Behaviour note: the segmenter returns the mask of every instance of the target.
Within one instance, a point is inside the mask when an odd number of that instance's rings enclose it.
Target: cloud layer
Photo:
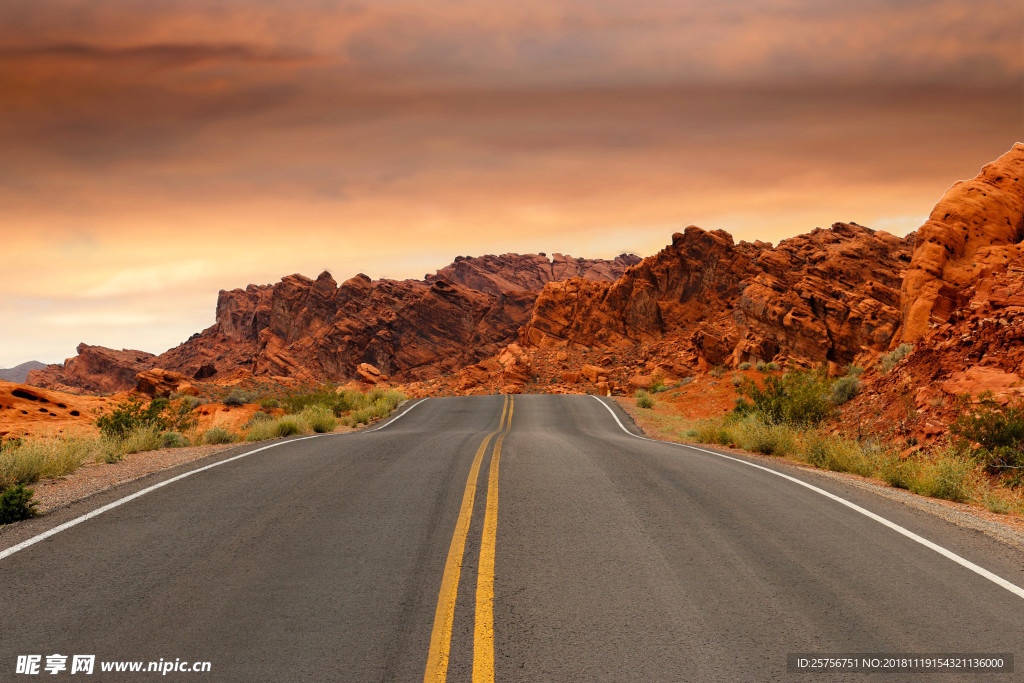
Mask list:
[[[415,278],[459,255],[507,251],[557,251],[607,257],[628,249],[648,255],[687,223],[729,229],[737,238],[775,240],[843,219],[900,232],[916,227],[949,183],[969,176],[1023,137],[1024,9],[1016,0],[938,1],[621,1],[349,2],[58,0],[0,4],[0,150],[0,222],[8,255],[0,298],[0,367],[35,358],[59,361],[81,341],[162,351],[210,322],[217,289],[271,281],[294,271]]]

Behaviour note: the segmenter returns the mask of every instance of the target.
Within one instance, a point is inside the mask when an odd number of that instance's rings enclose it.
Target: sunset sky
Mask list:
[[[902,234],[919,226],[944,191],[1024,139],[1024,4],[1018,0],[716,0],[480,0],[473,2],[394,0],[344,2],[329,0],[0,0],[0,229],[3,263],[0,291],[0,368],[32,359],[60,363],[81,342],[162,352],[212,323],[218,290],[274,282],[292,272],[419,279],[461,255],[545,251],[592,257],[654,253],[687,224],[726,229],[738,239],[774,241],[846,220]]]

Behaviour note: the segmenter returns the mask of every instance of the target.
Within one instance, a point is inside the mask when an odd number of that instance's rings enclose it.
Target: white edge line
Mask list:
[[[308,439],[331,436],[344,436],[374,432],[393,423],[428,399],[421,399],[397,415],[373,429],[339,434],[318,434],[282,441],[255,449],[181,474],[153,485],[105,505],[50,529],[13,546],[0,551],[0,561],[20,551],[79,524],[158,489],[193,475],[277,446]]]
[[[833,500],[889,528],[930,549],[1024,599],[1024,589],[1012,583],[953,552],[883,517],[839,496],[794,477],[743,459],[685,444],[654,439],[632,433],[623,424],[609,405],[598,397],[592,395],[613,417],[622,430],[635,438],[689,449],[716,456],[756,468],[788,480]]]

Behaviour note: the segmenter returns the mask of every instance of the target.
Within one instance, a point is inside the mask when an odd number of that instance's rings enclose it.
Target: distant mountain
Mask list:
[[[0,369],[0,380],[18,383],[24,383],[30,370],[43,369],[47,364],[36,361],[29,361],[8,369]]]

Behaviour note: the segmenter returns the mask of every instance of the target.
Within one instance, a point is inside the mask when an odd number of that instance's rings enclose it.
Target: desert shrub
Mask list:
[[[965,401],[961,401],[962,411],[950,427],[950,432],[964,440],[963,447],[969,450],[991,471],[996,472],[1006,469],[1014,469],[1024,467],[1024,401],[1020,400],[1005,406],[999,405],[993,398],[990,391],[981,395],[978,407],[973,410],[966,409]]]
[[[155,398],[145,408],[142,403],[135,399],[129,399],[118,403],[106,414],[97,419],[96,423],[104,437],[123,438],[139,428],[152,427],[162,430],[170,428],[170,419],[166,414],[171,403],[166,399]]]
[[[60,437],[56,438],[33,438],[20,440],[15,444],[6,444],[0,451],[0,489],[22,483],[32,483],[41,478],[58,477],[73,472],[87,459],[92,456],[95,439],[89,439],[77,437]]]
[[[832,385],[830,399],[833,404],[838,406],[847,402],[857,395],[860,389],[858,377],[848,375],[839,379]]]
[[[797,434],[793,428],[784,424],[768,424],[754,416],[750,416],[736,423],[732,430],[737,446],[745,450],[762,454],[789,457],[798,451]]]
[[[181,404],[187,406],[189,411],[191,411],[203,404],[203,400],[196,396],[185,395],[180,398]]]
[[[919,475],[920,465],[916,460],[902,458],[898,453],[885,453],[880,455],[876,463],[876,471],[879,477],[894,487],[909,490]]]
[[[813,426],[827,419],[832,414],[832,405],[829,400],[829,388],[821,374],[809,372],[791,372],[781,376],[766,376],[761,386],[749,379],[743,381],[739,388],[741,396],[749,398],[750,402],[741,399],[737,404],[737,412],[741,414],[751,412],[770,424],[787,424],[795,426]]]
[[[769,362],[766,366],[766,370],[771,371],[775,371],[779,370],[781,366],[778,363],[774,362]]]
[[[733,386],[738,387],[742,384],[743,378],[739,373],[734,373],[731,379]]]
[[[302,430],[298,420],[290,417],[282,417],[274,422],[273,427],[273,435],[276,437],[285,437],[300,434]]]
[[[650,389],[650,393],[660,393],[667,390],[671,387],[665,383],[663,378],[659,375],[654,378],[651,385]]]
[[[23,484],[19,483],[12,487],[4,489],[0,495],[0,524],[8,524],[33,517],[38,514],[35,509],[36,504],[31,500],[34,494],[33,490],[24,488]]]
[[[162,433],[158,427],[152,426],[142,426],[134,430],[128,434],[122,439],[121,448],[124,454],[128,454],[156,450],[160,449],[163,445]]]
[[[274,419],[270,414],[257,410],[243,426],[243,429],[247,429],[258,423],[270,421]]]
[[[177,448],[189,445],[188,439],[178,432],[172,432],[166,432],[161,435],[161,448]]]
[[[880,362],[883,372],[888,373],[897,364],[907,356],[914,348],[913,344],[901,343],[897,348],[881,357]]]
[[[233,443],[236,439],[235,435],[223,428],[217,427],[210,429],[203,433],[202,438],[203,443],[208,444],[224,444]]]
[[[808,463],[820,468],[840,472],[848,472],[867,477],[875,474],[875,465],[872,458],[865,453],[857,442],[850,440],[823,434],[811,429],[806,435],[803,451],[804,458]]]
[[[709,372],[710,375],[715,378],[721,378],[724,374],[725,370],[724,367],[718,365],[714,365]]]
[[[979,501],[983,505],[989,510],[997,514],[1008,514],[1014,511],[1016,501],[1004,492],[991,489],[992,488],[985,488],[978,497]]]
[[[766,372],[768,368],[767,369],[767,364],[763,361],[758,361],[756,364],[756,370],[760,372]]]
[[[694,438],[701,443],[727,445],[732,445],[734,441],[733,435],[730,429],[723,423],[719,420],[703,420],[697,424],[694,430]]]
[[[677,383],[677,388],[680,388],[689,384],[694,380],[694,376],[688,376],[690,377],[685,377]]]
[[[654,406],[655,402],[654,398],[646,391],[642,390],[638,390],[634,395],[636,401],[636,405],[641,408],[651,408]]]
[[[223,404],[227,406],[240,406],[250,403],[255,398],[253,394],[238,387],[235,387],[223,400]]]
[[[337,425],[337,420],[334,415],[333,410],[325,406],[315,405],[317,406],[309,406],[300,413],[299,419],[305,422],[314,433],[326,433],[333,432]]]
[[[974,464],[952,449],[947,449],[932,461],[923,464],[918,478],[912,483],[911,490],[921,495],[949,500],[956,502],[965,502],[970,499],[973,487]]]
[[[250,442],[259,441],[270,439],[275,437],[276,421],[270,420],[268,421],[263,421],[247,424],[245,439]]]
[[[743,371],[751,369],[752,365],[750,362],[742,362],[737,366],[739,370]]]
[[[265,410],[269,410],[279,408],[281,405],[280,401],[276,398],[271,397],[269,398],[265,398],[259,402],[260,407]]]

